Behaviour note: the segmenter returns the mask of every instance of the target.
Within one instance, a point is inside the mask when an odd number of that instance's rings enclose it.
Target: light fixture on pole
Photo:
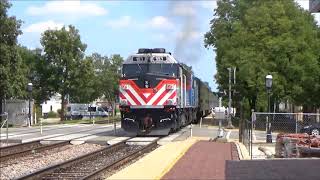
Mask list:
[[[32,96],[33,84],[32,83],[28,83],[27,86],[27,90],[29,93],[29,114],[28,115],[29,119],[28,117],[29,123],[28,121],[30,127],[31,125],[31,102]]]
[[[270,97],[272,86],[272,75],[268,74],[266,77],[265,82],[266,87],[268,96],[268,113],[270,113]],[[272,135],[271,126],[270,119],[267,115],[267,129],[266,142],[268,143],[272,143]]]

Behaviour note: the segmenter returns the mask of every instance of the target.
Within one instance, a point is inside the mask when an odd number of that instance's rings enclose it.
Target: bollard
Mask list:
[[[40,132],[41,136],[43,132],[42,122],[42,118],[40,118]]]
[[[203,118],[201,116],[200,123],[200,129],[202,126],[202,122]]]
[[[114,135],[116,135],[116,121],[114,121]]]
[[[8,115],[9,114],[5,113],[6,121],[6,144],[8,147]]]
[[[190,136],[192,139],[193,134],[192,136],[192,122],[190,125]]]
[[[219,119],[219,125],[218,134],[218,138],[222,138],[224,133],[222,129],[222,121],[223,120]]]
[[[298,124],[296,123],[298,123],[296,118],[295,120],[295,133],[298,133]]]
[[[266,119],[267,117],[267,125],[266,126],[267,130],[266,139],[266,143],[272,143],[272,139],[271,124],[270,120],[267,115]]]

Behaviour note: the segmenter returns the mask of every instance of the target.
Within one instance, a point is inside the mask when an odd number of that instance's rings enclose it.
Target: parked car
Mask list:
[[[109,115],[107,111],[105,111],[102,107],[95,105],[91,104],[70,104],[68,105],[67,106],[67,111],[66,115],[67,119],[77,119],[88,118],[93,117],[91,118],[98,117],[106,117]]]
[[[303,126],[300,130],[301,133],[308,133],[310,135],[320,135],[320,124],[308,124],[310,125]]]

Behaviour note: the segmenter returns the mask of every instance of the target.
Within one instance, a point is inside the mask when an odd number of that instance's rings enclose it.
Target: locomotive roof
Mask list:
[[[125,64],[175,64],[179,62],[171,55],[172,54],[167,53],[138,53],[129,56],[124,63]]]

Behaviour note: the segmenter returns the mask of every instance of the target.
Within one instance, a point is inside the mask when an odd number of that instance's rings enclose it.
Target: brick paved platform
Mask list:
[[[162,179],[218,179],[220,180],[225,179],[226,175],[225,173],[226,161],[229,160],[238,160],[239,158],[236,146],[234,143],[223,143],[204,141],[199,141],[190,148],[186,153],[173,167],[169,172],[162,177]]]

